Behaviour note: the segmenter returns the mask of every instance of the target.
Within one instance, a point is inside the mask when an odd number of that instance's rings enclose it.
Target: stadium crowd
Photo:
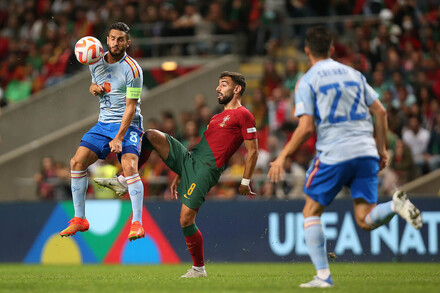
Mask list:
[[[284,18],[355,14],[378,15],[378,17],[359,22],[348,20],[329,25],[335,33],[335,59],[351,66],[363,73],[378,93],[388,112],[389,122],[388,145],[391,159],[389,168],[381,173],[381,195],[389,195],[398,186],[440,167],[440,0],[396,0],[282,1],[272,0],[170,1],[156,0],[152,1],[36,0],[8,1],[0,0],[0,98],[2,106],[27,99],[31,93],[58,82],[79,69],[71,48],[76,40],[85,35],[94,35],[104,40],[104,28],[116,20],[122,20],[132,27],[132,37],[194,36],[206,34],[237,34],[244,36],[241,53],[247,56],[258,54],[268,57],[262,66],[263,70],[258,87],[248,89],[243,103],[255,116],[259,133],[260,157],[255,175],[254,188],[263,197],[294,198],[302,196],[302,182],[309,163],[314,154],[314,137],[286,163],[286,171],[291,177],[285,183],[275,185],[263,179],[269,164],[295,129],[297,121],[293,116],[294,87],[308,65],[303,62],[274,54],[281,43]],[[220,110],[206,107],[205,97],[199,95],[194,98],[194,108],[175,117],[171,112],[163,112],[160,120],[149,120],[144,127],[161,129],[182,141],[190,148],[197,143],[211,116]],[[170,199],[167,186],[174,176],[157,156],[152,156],[141,172],[146,186],[145,196],[161,195]],[[240,152],[230,160],[224,179],[207,197],[236,198],[236,183],[243,171],[244,152]],[[50,199],[68,197],[68,189],[51,189],[43,184],[47,178],[59,178],[58,182],[64,182],[65,168],[62,164],[48,163],[45,157],[42,170],[36,177],[41,197]],[[113,157],[92,167],[91,176],[103,177],[115,174],[121,168]],[[187,46],[177,52],[171,46],[163,50],[180,54],[204,54],[208,51],[207,44],[199,43],[195,47]],[[300,48],[303,44],[301,37],[307,25],[288,26],[288,36],[294,37],[291,42]],[[151,53],[148,47],[132,46],[129,53],[136,58],[149,57]],[[105,198],[113,195],[90,184],[90,196]],[[229,53],[230,44],[220,42],[215,45],[214,52],[218,54]]]

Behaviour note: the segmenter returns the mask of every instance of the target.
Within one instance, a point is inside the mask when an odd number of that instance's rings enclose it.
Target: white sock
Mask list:
[[[139,221],[142,225],[142,219],[143,199],[144,191],[143,184],[139,175],[140,174],[135,174],[127,177],[128,190],[130,197],[132,205],[132,211],[133,213],[132,222]]]
[[[325,280],[330,276],[330,272],[329,268],[325,268],[327,269],[323,269],[317,270],[317,275],[320,279]]]
[[[77,171],[71,170],[71,187],[73,203],[74,208],[75,216],[84,219],[85,217],[85,207],[86,193],[88,185],[87,170]]]
[[[205,266],[195,267],[197,266],[192,266],[193,269],[199,272],[205,272]]]
[[[128,185],[124,176],[123,175],[119,175],[117,178],[118,178],[119,183],[121,183],[124,187],[128,187]]]

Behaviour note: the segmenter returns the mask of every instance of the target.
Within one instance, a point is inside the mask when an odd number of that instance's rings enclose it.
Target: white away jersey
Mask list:
[[[99,122],[110,123],[121,123],[123,115],[125,110],[127,94],[127,88],[135,88],[139,93],[142,89],[143,79],[143,74],[141,68],[135,60],[126,54],[120,61],[110,64],[105,61],[104,56],[109,53],[107,51],[102,58],[95,64],[89,66],[92,78],[92,83],[100,85],[104,87],[104,93],[99,96],[100,107]],[[143,118],[140,112],[140,107],[141,101],[139,97],[134,117],[131,125],[138,127],[143,131]]]
[[[378,94],[369,86],[361,73],[350,67],[330,59],[325,59],[314,64],[298,83],[295,94],[296,117],[306,114],[313,116],[318,137],[316,147],[321,162],[325,164],[334,164],[355,158],[364,156],[379,157],[373,135],[373,126],[371,116],[369,112],[369,106],[378,98]]]

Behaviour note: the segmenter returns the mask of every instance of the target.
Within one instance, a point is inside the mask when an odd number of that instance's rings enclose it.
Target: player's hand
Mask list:
[[[121,153],[122,149],[122,140],[116,138],[109,142],[109,145],[111,152],[116,153]]]
[[[284,163],[284,160],[279,158],[276,159],[276,160],[270,163],[270,168],[268,173],[267,176],[271,181],[277,183],[281,177],[282,180],[286,179],[285,178],[285,172],[283,167]]]
[[[95,96],[102,94],[104,92],[104,88],[100,85],[92,83],[89,89],[90,92]]]
[[[388,154],[385,150],[384,152],[380,153],[379,154],[380,159],[379,162],[379,169],[380,167],[379,171],[383,170],[388,164],[389,159]]]
[[[244,196],[249,195],[253,196],[257,194],[255,193],[251,190],[250,186],[240,184],[239,188],[238,189],[239,193]]]
[[[171,184],[170,188],[171,194],[174,198],[174,199],[178,199],[178,196],[177,187],[180,182],[181,177],[178,174],[174,179],[172,183]]]

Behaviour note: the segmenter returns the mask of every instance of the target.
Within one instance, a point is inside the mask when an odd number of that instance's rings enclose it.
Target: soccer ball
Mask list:
[[[90,65],[96,63],[103,55],[103,48],[101,42],[97,39],[91,36],[87,36],[82,38],[76,43],[75,48],[75,55],[78,61],[83,64]]]

